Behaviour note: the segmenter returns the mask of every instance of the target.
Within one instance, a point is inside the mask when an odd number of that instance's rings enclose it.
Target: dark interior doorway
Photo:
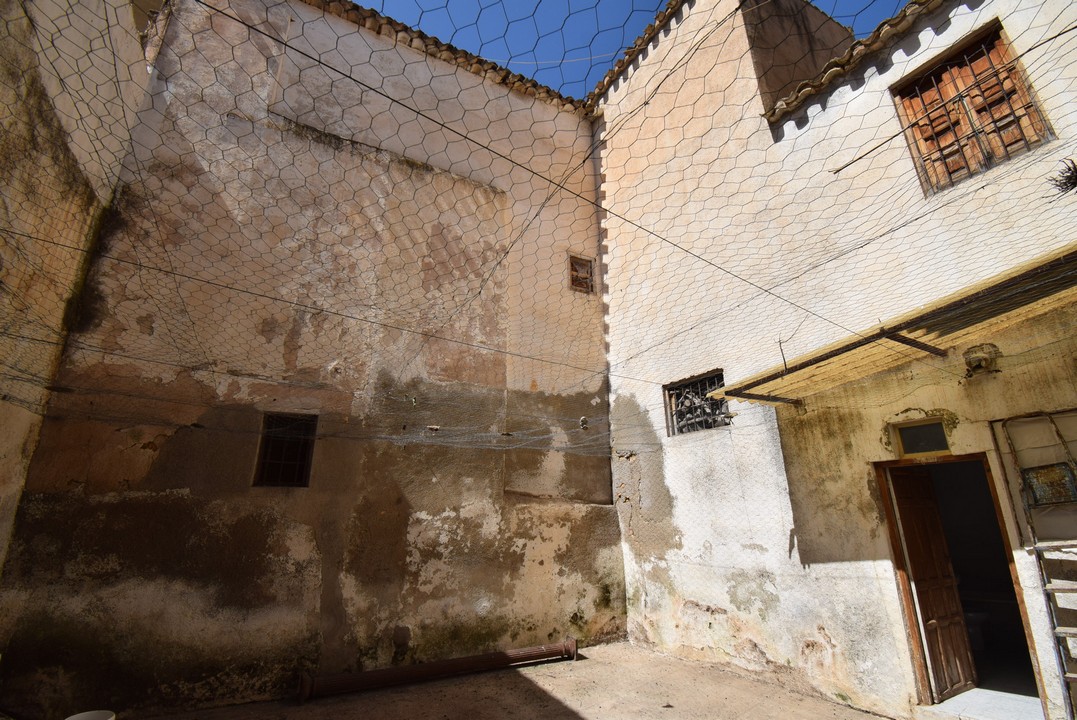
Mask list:
[[[929,468],[961,601],[980,687],[999,691],[1033,696],[1037,695],[1036,683],[1020,611],[986,474],[980,461],[937,464]]]
[[[1020,611],[987,474],[980,460],[929,463],[891,468],[889,473],[906,562],[916,590],[918,614],[936,702],[974,685],[1001,692],[1037,696],[1037,688]],[[970,654],[975,669],[966,668]]]

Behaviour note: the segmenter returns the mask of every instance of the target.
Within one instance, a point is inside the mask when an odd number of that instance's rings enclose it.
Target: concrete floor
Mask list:
[[[766,682],[744,678],[710,665],[662,656],[625,642],[580,649],[581,659],[492,672],[465,677],[358,694],[317,699],[300,706],[293,702],[261,703],[168,716],[170,720],[343,720],[373,718],[380,720],[502,720],[516,718],[523,720],[679,720],[683,719],[744,720],[780,718],[784,720],[875,720],[879,717],[814,697],[807,697]]]
[[[1044,714],[1038,697],[1006,693],[980,688],[973,688],[935,706],[920,708],[917,718],[924,720],[1044,720]]]

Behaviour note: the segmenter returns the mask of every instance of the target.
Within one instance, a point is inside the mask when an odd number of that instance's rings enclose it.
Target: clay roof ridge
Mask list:
[[[585,110],[585,102],[567,96],[541,83],[452,45],[375,11],[358,5],[348,0],[301,0],[306,4],[388,38],[400,45],[404,45],[429,56],[460,67],[482,78],[569,111],[579,113]]]
[[[687,0],[669,0],[665,8],[658,13],[653,23],[647,26],[631,45],[626,48],[624,56],[610,69],[583,101],[582,106],[587,115],[593,114],[599,101],[657,35],[665,28]]]
[[[870,36],[854,42],[844,54],[827,62],[814,78],[800,83],[790,94],[778,100],[772,109],[763,115],[772,124],[804,105],[811,97],[824,91],[838,79],[852,72],[865,58],[903,35],[913,24],[916,19],[933,11],[943,4],[944,0],[910,0],[897,15],[880,23]]]

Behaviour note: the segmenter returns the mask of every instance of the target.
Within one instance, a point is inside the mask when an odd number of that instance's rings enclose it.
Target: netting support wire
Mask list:
[[[202,0],[196,0],[197,3],[298,54],[332,71],[377,95],[414,113],[418,117],[428,121],[456,136],[485,150],[533,176],[553,185],[559,189],[632,227],[701,261],[722,273],[784,303],[789,305],[845,332],[863,338],[860,333],[814,311],[706,258],[701,255],[622,215],[551,178],[545,176],[529,167],[478,141],[468,135],[358,79],[310,54],[298,49],[263,30]]]

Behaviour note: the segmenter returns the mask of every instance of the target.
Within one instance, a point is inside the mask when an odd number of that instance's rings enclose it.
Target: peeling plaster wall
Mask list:
[[[146,86],[136,73],[142,53],[135,40],[129,10],[123,2],[85,2],[75,8],[49,2],[22,3],[0,2],[4,26],[0,38],[0,185],[0,227],[6,229],[0,243],[0,356],[6,376],[0,396],[0,552],[0,567],[6,557],[15,511],[40,428],[41,416],[65,336],[67,304],[80,285],[97,231],[130,140],[127,128]],[[70,37],[108,37],[112,46],[73,47]],[[68,41],[55,42],[63,34]]]
[[[886,715],[911,715],[915,686],[886,532],[872,487],[871,461],[894,458],[878,444],[884,425],[907,408],[946,408],[963,418],[958,428],[978,428],[962,451],[991,452],[986,419],[1075,405],[1067,310],[1054,312],[1005,336],[1006,354],[1028,354],[993,380],[1005,393],[959,384],[961,348],[952,349],[943,372],[916,366],[863,381],[823,398],[809,398],[807,415],[731,400],[732,426],[667,438],[662,385],[721,368],[727,384],[782,366],[777,340],[790,360],[891,318],[1071,246],[1073,204],[1019,202],[1006,188],[1038,188],[1074,148],[1073,63],[1060,63],[1073,40],[1031,48],[1077,21],[1071,3],[955,5],[916,25],[901,41],[773,128],[766,123],[743,17],[730,1],[689,2],[601,101],[602,189],[611,211],[603,224],[606,244],[614,491],[623,530],[630,638],[669,652],[768,673],[795,687]],[[937,196],[923,196],[890,94],[891,85],[996,17],[1008,28],[1025,65],[1037,68],[1035,87],[1058,138]],[[1022,581],[1033,582],[1028,558],[1022,558]],[[1032,619],[1043,643],[1046,631],[1042,614]],[[847,171],[832,172],[862,154],[866,158]],[[706,264],[659,238],[706,258]]]
[[[625,545],[630,637],[680,655],[722,662],[749,671],[771,673],[781,683],[890,716],[912,717],[916,702],[910,655],[873,463],[897,459],[887,424],[931,416],[944,417],[953,455],[986,453],[1006,521],[1004,532],[1014,548],[1029,536],[1021,511],[1020,486],[996,450],[989,421],[1028,413],[1060,411],[1074,408],[1077,368],[1072,361],[1077,345],[1067,329],[1077,317],[1077,304],[1070,304],[1008,327],[996,325],[931,365],[915,362],[806,399],[805,411],[789,408],[743,412],[731,428],[670,439],[663,453],[648,449],[658,438],[618,433],[615,439],[614,477]],[[1033,633],[1033,652],[1042,674],[1048,718],[1065,718],[1050,626],[1035,557],[1019,549],[1013,555]],[[1000,372],[965,378],[962,351],[984,341],[1001,348]],[[623,393],[614,400],[614,420],[639,411],[639,405]]]
[[[593,207],[497,156],[537,169],[590,198],[596,192],[589,122],[298,3],[238,1],[226,11],[264,34],[191,1],[179,2],[158,20],[153,81],[110,220],[103,229],[62,364],[17,516],[14,542],[0,585],[0,704],[31,717],[55,717],[96,704],[126,710],[219,704],[290,695],[300,672],[329,673],[416,662],[576,637],[585,643],[624,635],[623,564],[606,441],[592,440],[577,418],[607,416],[601,296],[572,293],[566,282],[568,252],[598,258],[598,223]],[[317,413],[319,424],[309,488],[251,487],[264,411]],[[282,47],[338,49],[332,60],[362,82],[363,92]],[[379,92],[405,100],[450,127],[401,120]],[[468,147],[451,128],[486,135],[492,152]]]
[[[790,556],[798,559],[804,570],[870,561],[879,569],[878,597],[888,609],[895,602],[893,573],[888,569],[891,554],[873,463],[897,459],[888,424],[922,417],[942,417],[953,455],[986,454],[1006,525],[1003,530],[1011,546],[1020,548],[1029,537],[1020,499],[1020,482],[998,453],[989,421],[1032,413],[1071,410],[1077,404],[1077,343],[1068,329],[1077,320],[1077,304],[1070,302],[1043,315],[1008,326],[997,323],[938,363],[917,362],[808,398],[804,412],[781,408],[776,416],[783,449],[791,512],[788,525]],[[1045,691],[1047,717],[1051,719],[1066,717],[1043,592],[1034,555],[1019,549],[1012,556],[1024,596],[1034,641],[1032,650],[1043,678],[1041,692]],[[872,679],[879,667],[860,638],[861,615],[878,615],[867,605],[850,615],[849,597],[841,598],[819,622],[849,633],[845,638],[837,634],[839,652],[849,656],[847,663]],[[999,372],[966,377],[961,352],[977,344],[990,341],[1000,348]],[[894,646],[906,668],[908,644],[900,631],[900,613],[889,621],[897,630]],[[839,678],[854,698],[866,696],[855,677]],[[895,636],[894,627],[880,628]]]

